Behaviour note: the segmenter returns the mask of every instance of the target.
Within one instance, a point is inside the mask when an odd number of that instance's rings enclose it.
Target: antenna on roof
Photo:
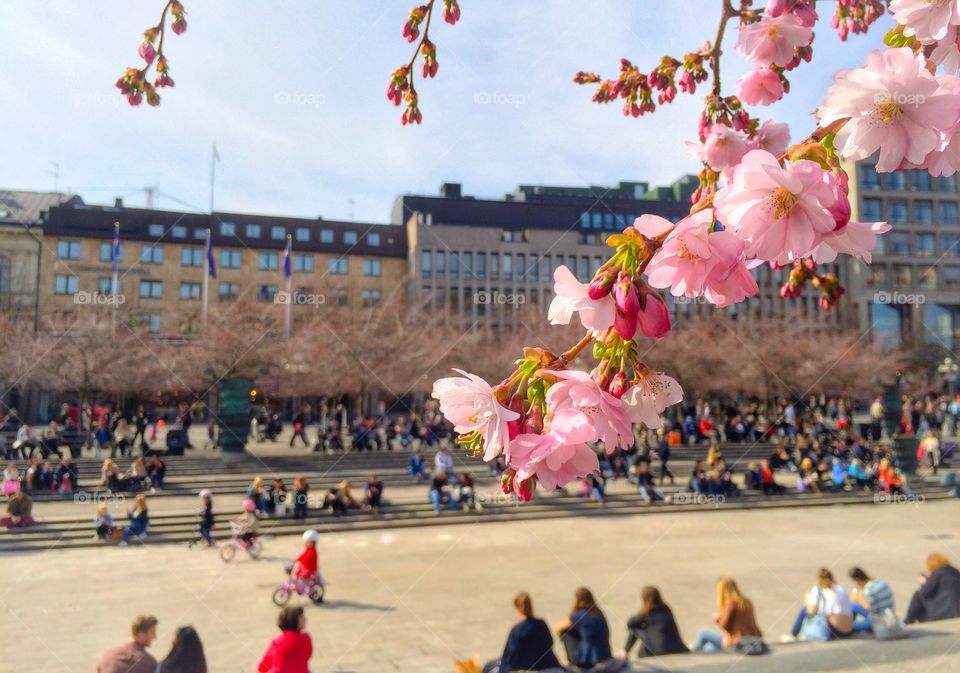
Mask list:
[[[50,163],[53,169],[54,181],[54,192],[58,192],[59,182],[59,163],[52,161]]]
[[[348,219],[352,221],[354,218],[354,199],[350,198],[352,199],[348,199],[349,209],[349,214]]]

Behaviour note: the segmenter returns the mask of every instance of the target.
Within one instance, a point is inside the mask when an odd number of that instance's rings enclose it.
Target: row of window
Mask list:
[[[960,266],[922,267],[916,270],[913,265],[905,264],[891,264],[888,272],[884,267],[871,267],[866,278],[868,286],[875,288],[893,287],[899,289],[907,289],[916,288],[926,290],[960,290]]]
[[[164,250],[161,244],[142,244],[140,260],[142,264],[161,265],[164,260]],[[199,247],[183,247],[181,251],[181,265],[187,267],[203,267],[205,250]],[[57,242],[56,250],[58,258],[76,260],[80,258],[80,246],[78,241],[61,240]],[[242,260],[242,250],[221,250],[219,254],[219,267],[225,269],[240,269]],[[279,269],[280,253],[268,252],[255,254],[257,259],[257,270],[275,271]],[[314,256],[307,254],[293,254],[292,267],[293,272],[311,273],[314,271]],[[328,259],[328,272],[332,274],[348,274],[349,260],[345,257]],[[364,259],[362,263],[363,276],[381,276],[382,266],[381,259]],[[102,242],[99,249],[99,261],[104,262],[112,261],[113,243]],[[118,259],[123,259],[123,247],[121,243]]]
[[[187,227],[182,225],[176,225],[166,228],[161,224],[148,224],[148,235],[161,238],[169,234],[172,238],[181,239],[187,239]],[[246,238],[253,239],[262,239],[265,227],[260,224],[246,224],[242,227]],[[288,234],[288,230],[285,226],[273,225],[269,227],[270,239],[280,241],[285,240]],[[295,227],[292,235],[297,242],[311,242],[311,229],[307,227]],[[239,229],[237,224],[232,222],[221,222],[219,226],[220,236],[236,236]],[[335,243],[335,233],[333,229],[322,228],[319,235],[319,243]],[[344,231],[342,237],[342,243],[350,245],[358,243],[360,236],[357,231]],[[366,244],[375,247],[381,245],[381,236],[379,232],[367,232],[364,237]],[[201,240],[206,240],[206,228],[194,228],[194,238]]]
[[[921,169],[888,173],[882,176],[878,174],[874,166],[863,164],[859,166],[859,177],[861,188],[865,190],[878,190],[928,192],[956,192],[956,181],[954,176],[948,176],[932,177],[928,171]]]
[[[904,304],[872,303],[869,306],[869,316],[873,332],[877,339],[892,347],[900,346],[911,339],[913,307]],[[927,303],[920,306],[920,316],[922,331],[922,340],[926,343],[944,347],[949,350],[953,350],[960,339],[960,307],[933,303]]]
[[[862,201],[862,210],[861,219],[866,222],[886,221],[892,224],[910,224],[927,225],[934,224],[934,203],[929,200],[913,200],[908,203],[912,206],[912,214],[905,199],[885,199],[886,210],[884,214],[884,200],[872,197],[864,197]],[[937,216],[936,223],[944,225],[958,225],[958,203],[954,201],[942,201],[937,204]]]
[[[76,276],[58,275],[55,277],[54,292],[60,295],[69,295],[79,293],[79,280]],[[138,290],[139,297],[145,299],[162,299],[163,290],[162,281],[145,279],[139,281]],[[200,300],[202,296],[202,283],[183,280],[180,284],[179,296],[181,300]],[[217,293],[221,302],[237,298],[241,291],[241,284],[222,282],[218,284]],[[324,292],[332,304],[345,305],[348,300],[347,290],[340,288],[334,288]],[[272,301],[278,290],[277,285],[257,285],[257,298],[265,301]],[[380,290],[361,290],[361,298],[363,305],[370,306],[380,302],[382,295]],[[97,282],[97,292],[101,294],[114,294],[111,277],[100,277]],[[294,293],[298,295],[313,295],[315,291],[304,287],[298,287]],[[122,280],[118,280],[117,294],[122,293]]]
[[[422,250],[420,264],[421,277],[426,279],[437,278],[491,280],[515,280],[521,282],[552,282],[554,269],[565,265],[583,282],[589,282],[604,261],[600,256],[589,256],[512,253],[433,250]]]
[[[874,251],[874,255],[934,257],[955,257],[960,256],[960,235],[952,234],[939,234],[939,247],[937,243],[937,236],[933,233],[912,233],[892,231],[878,237],[878,242]]]

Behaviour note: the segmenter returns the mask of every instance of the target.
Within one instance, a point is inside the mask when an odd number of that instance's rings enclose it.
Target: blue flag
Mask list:
[[[211,231],[209,229],[207,233],[206,250],[206,256],[209,276],[214,279],[216,279],[216,266],[212,243]]]
[[[121,253],[119,233],[119,227],[116,227],[115,232],[115,236],[111,252],[111,263],[112,273],[116,274],[118,271],[119,262]]]
[[[292,237],[288,235],[286,247],[283,256],[283,273],[285,279],[289,279],[292,274],[291,258],[292,242]]]

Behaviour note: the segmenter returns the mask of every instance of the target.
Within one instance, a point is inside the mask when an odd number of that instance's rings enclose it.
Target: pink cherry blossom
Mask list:
[[[714,202],[717,219],[747,243],[745,256],[784,265],[808,254],[818,245],[823,235],[835,229],[835,219],[828,209],[835,201],[831,176],[814,161],[802,160],[781,167],[774,156],[762,150],[755,150],[748,153],[734,171],[733,181],[716,192]]]
[[[453,423],[455,431],[460,435],[478,432],[483,438],[485,451],[483,460],[490,461],[507,448],[510,435],[508,424],[518,419],[520,414],[499,404],[490,385],[480,377],[462,370],[454,369],[463,377],[451,377],[439,379],[434,383],[432,396],[439,401],[441,410],[445,417]]]
[[[945,74],[956,76],[960,70],[960,35],[960,30],[957,26],[951,25],[947,33],[946,37],[936,43],[930,48],[928,57],[933,63],[942,67]]]
[[[747,150],[746,140],[744,135],[727,126],[716,122],[710,128],[703,143],[688,143],[690,150],[690,155],[699,159],[715,170],[721,172],[733,167],[740,161]]]
[[[671,328],[671,322],[667,306],[656,293],[647,288],[647,292],[641,293],[640,301],[641,305],[640,311],[637,315],[637,320],[640,331],[647,337],[659,339],[667,334]]]
[[[784,87],[777,73],[769,68],[758,68],[740,78],[737,82],[737,96],[744,104],[762,106],[769,105],[781,99],[784,94]]]
[[[944,39],[951,25],[960,25],[960,5],[954,0],[891,0],[889,9],[895,20],[904,26],[904,34],[908,36],[916,36],[923,44]]]
[[[804,25],[804,20],[793,14],[785,13],[776,17],[764,16],[757,22],[741,26],[735,48],[758,67],[774,65],[781,67],[788,65],[794,58],[795,49],[810,44],[813,33],[811,27]]]
[[[771,120],[767,120],[761,124],[754,136],[747,142],[747,150],[762,149],[776,156],[782,155],[786,152],[790,137],[790,133],[788,124]]]
[[[554,272],[554,290],[555,296],[548,309],[548,319],[552,325],[568,325],[574,312],[579,313],[580,320],[584,328],[599,332],[607,329],[614,323],[615,309],[613,298],[608,295],[596,300],[589,298],[589,284],[580,283],[566,266],[559,266]]]
[[[862,223],[850,221],[845,225],[824,236],[819,245],[813,250],[813,260],[819,264],[834,262],[839,253],[861,258],[868,264],[872,262],[872,252],[877,242],[877,236],[890,230],[891,226],[885,222]]]
[[[588,373],[574,370],[551,372],[561,379],[549,388],[546,395],[548,415],[556,416],[557,412],[568,409],[573,409],[585,415],[595,431],[593,437],[581,441],[591,441],[597,439],[603,441],[608,451],[612,452],[618,444],[624,447],[632,446],[634,441],[631,423],[625,412],[621,401],[601,388]],[[549,423],[550,427],[554,427],[555,420]]]
[[[623,398],[627,412],[634,423],[642,424],[651,429],[659,428],[661,424],[661,415],[666,408],[681,401],[683,396],[682,390],[679,384],[675,379],[660,372],[648,371],[639,375],[639,379],[626,393]]]
[[[584,414],[572,409],[565,409],[554,414],[549,431],[542,434],[525,434],[518,436],[510,445],[510,464],[517,472],[515,482],[520,483],[534,476],[548,492],[575,479],[600,470],[597,453],[585,443],[593,433],[592,425]]]
[[[960,116],[960,93],[950,86],[942,85],[924,66],[922,59],[916,57],[908,47],[869,52],[864,68],[839,71],[827,92],[819,112],[820,123],[824,126],[843,119],[850,119],[837,133],[835,143],[842,157],[861,160],[880,150],[877,170],[883,172],[895,170],[905,161],[920,165],[926,156],[940,144],[941,134],[954,126]]]
[[[771,0],[767,3],[766,12],[770,17],[778,17],[785,13],[791,13],[798,17],[805,26],[813,27],[818,19],[818,15],[813,5],[813,0]]]
[[[743,261],[744,241],[727,231],[709,231],[714,220],[710,209],[704,209],[678,222],[676,227],[653,257],[647,268],[647,280],[652,287],[668,289],[674,297],[705,297],[722,307],[758,292],[756,283]],[[741,295],[740,299],[732,299]]]

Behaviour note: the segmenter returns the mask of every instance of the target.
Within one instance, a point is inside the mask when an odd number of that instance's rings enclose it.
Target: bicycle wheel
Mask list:
[[[315,584],[312,588],[309,594],[309,597],[314,603],[318,604],[323,603],[324,599],[325,591],[324,585],[320,584]]]
[[[275,604],[276,605],[281,607],[286,605],[290,598],[290,591],[284,587],[280,586],[272,593],[272,599]]]
[[[232,561],[236,554],[236,546],[231,542],[223,545],[220,550],[220,554],[221,558],[224,562],[228,562]]]
[[[251,557],[255,559],[258,559],[262,552],[263,548],[262,543],[258,540],[254,540],[248,550],[248,552]]]

